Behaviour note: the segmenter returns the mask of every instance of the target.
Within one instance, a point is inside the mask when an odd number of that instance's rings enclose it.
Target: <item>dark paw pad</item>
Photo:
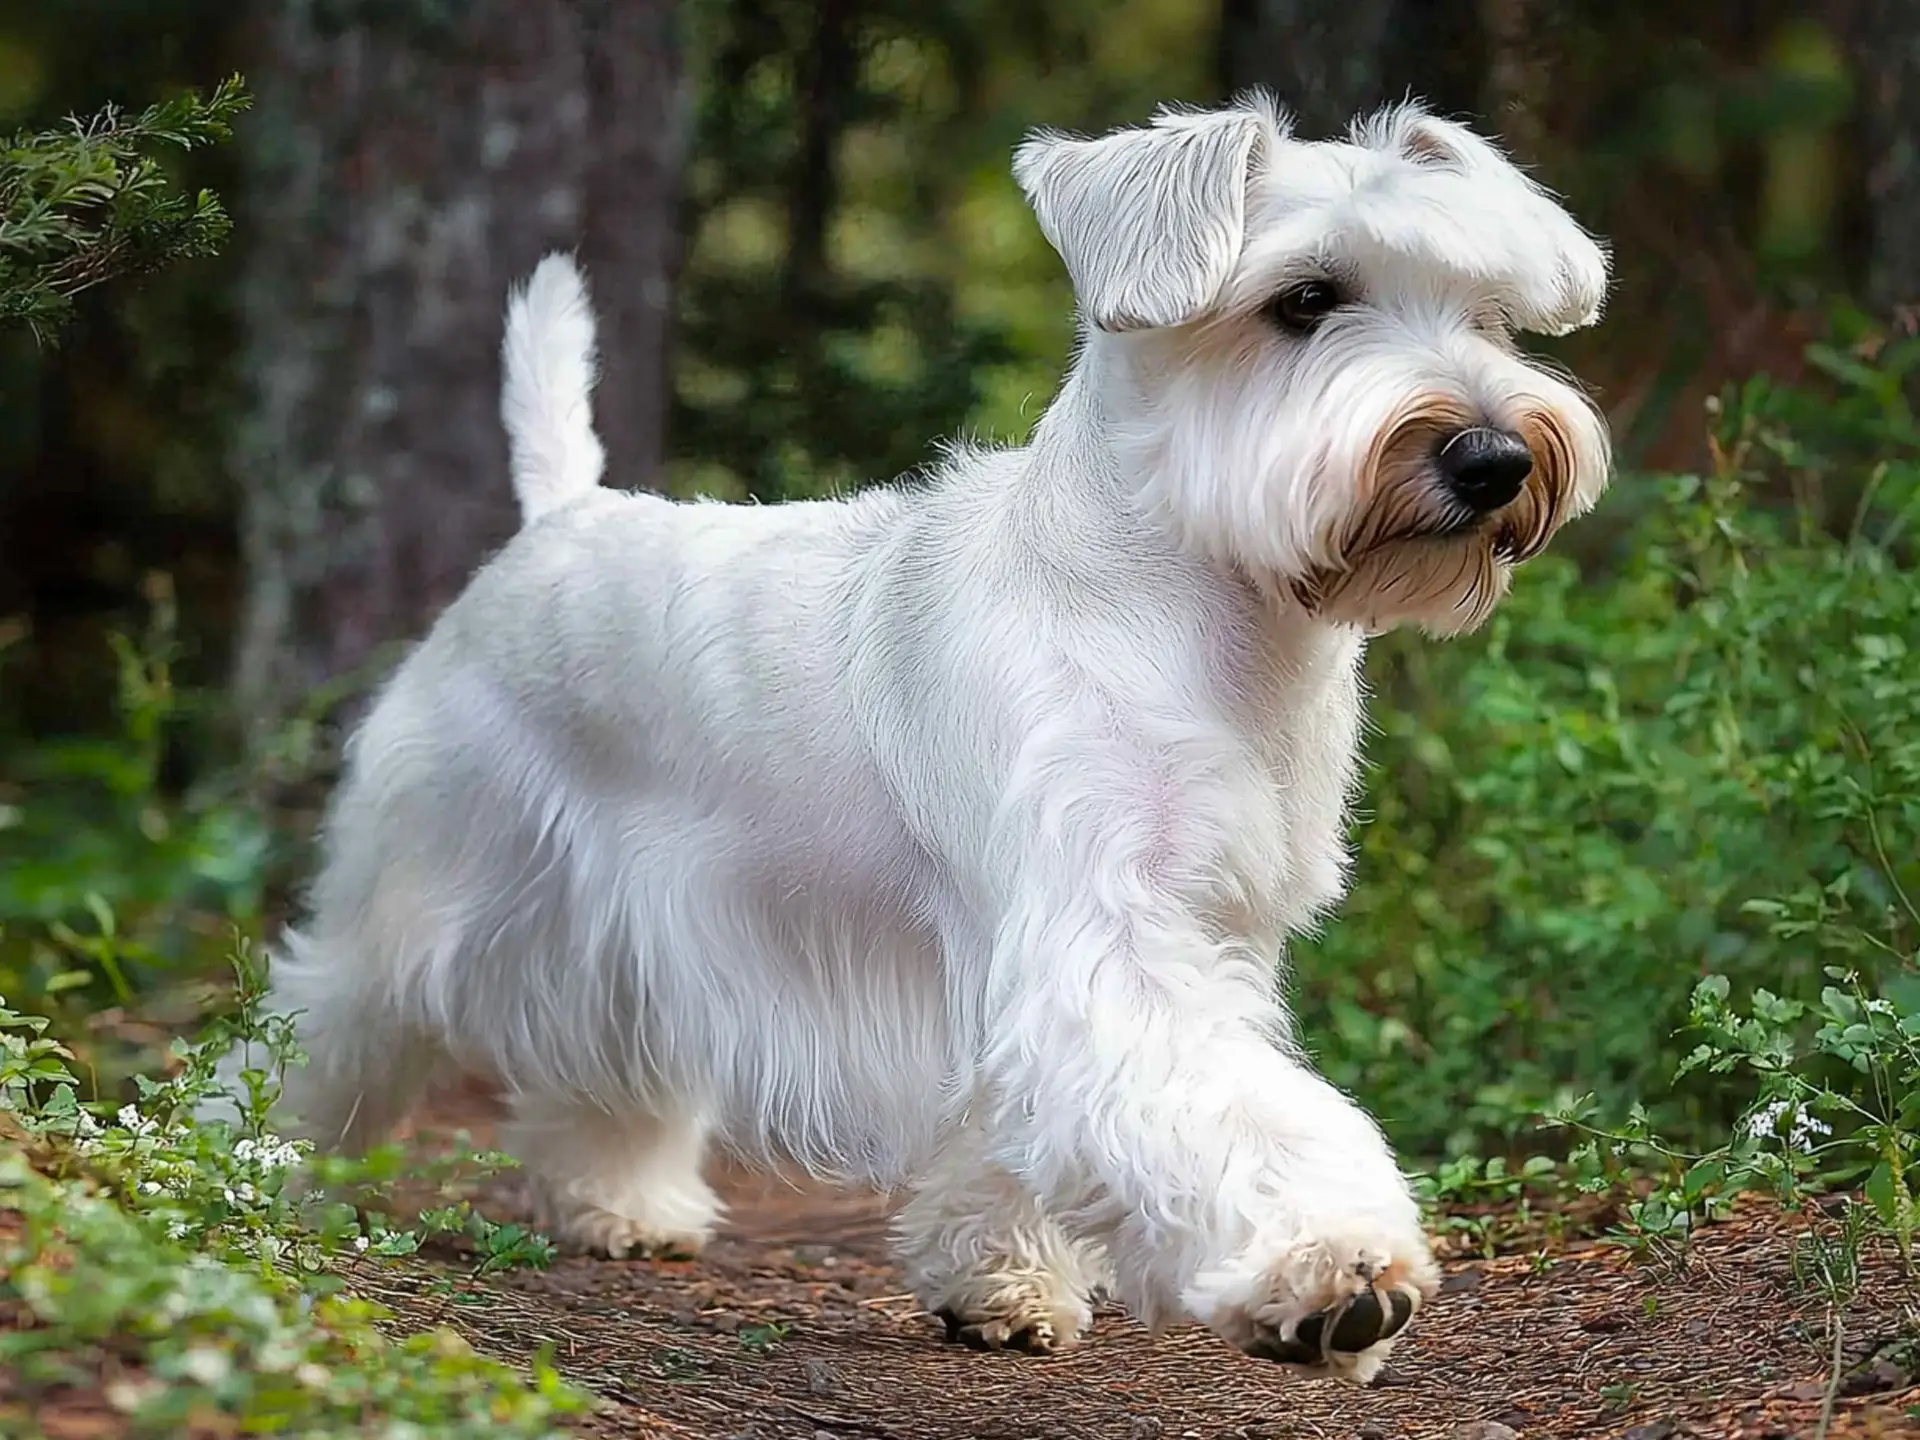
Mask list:
[[[1384,1292],[1374,1289],[1363,1291],[1331,1309],[1309,1315],[1298,1324],[1292,1337],[1285,1337],[1275,1330],[1261,1330],[1246,1352],[1255,1357],[1287,1364],[1318,1366],[1326,1364],[1334,1353],[1354,1355],[1398,1334],[1408,1324],[1419,1302],[1413,1291],[1397,1288]]]
[[[952,1310],[944,1308],[934,1313],[944,1326],[947,1340],[977,1351],[1009,1351],[1032,1355],[1050,1354],[1056,1347],[1056,1337],[1052,1326],[1044,1322],[1016,1328],[1003,1321],[969,1322]]]

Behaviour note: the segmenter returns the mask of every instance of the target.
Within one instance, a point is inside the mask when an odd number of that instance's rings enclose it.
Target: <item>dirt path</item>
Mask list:
[[[730,1174],[720,1184],[733,1209],[727,1233],[697,1262],[561,1260],[549,1272],[511,1275],[457,1305],[425,1294],[419,1277],[385,1276],[370,1288],[405,1316],[458,1324],[483,1351],[516,1360],[551,1342],[561,1369],[612,1402],[591,1428],[600,1435],[727,1440],[1267,1440],[1293,1436],[1367,1440],[1434,1436],[1502,1440],[1507,1436],[1814,1437],[1827,1393],[1831,1336],[1825,1302],[1793,1278],[1793,1248],[1805,1222],[1758,1205],[1700,1236],[1684,1263],[1639,1263],[1616,1247],[1573,1247],[1543,1264],[1528,1256],[1450,1263],[1443,1293],[1415,1326],[1383,1381],[1367,1391],[1302,1379],[1232,1354],[1203,1331],[1177,1331],[1155,1341],[1117,1312],[1103,1311],[1087,1344],[1051,1359],[973,1353],[944,1342],[938,1326],[902,1294],[884,1244],[885,1207],[877,1198]],[[1911,1331],[1920,1303],[1888,1253],[1875,1252],[1842,1326],[1843,1359],[1830,1436],[1920,1436],[1920,1382]]]

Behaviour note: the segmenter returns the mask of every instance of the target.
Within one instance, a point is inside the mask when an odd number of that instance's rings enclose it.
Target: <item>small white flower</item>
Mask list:
[[[358,1252],[363,1253],[367,1251],[370,1243],[368,1237],[363,1235],[355,1237],[354,1243],[354,1249]]]
[[[264,1171],[285,1169],[297,1164],[301,1156],[298,1145],[268,1133],[257,1142],[251,1139],[243,1139],[234,1145],[233,1156],[238,1161],[252,1163]]]
[[[107,1383],[102,1393],[109,1405],[123,1413],[131,1413],[139,1409],[153,1396],[164,1388],[163,1383],[154,1379],[139,1380],[126,1377],[117,1377]]]
[[[158,1182],[151,1180],[141,1182],[139,1189],[142,1194],[155,1195],[160,1193],[162,1188]]]
[[[190,1226],[185,1221],[175,1220],[168,1223],[166,1233],[168,1239],[177,1241],[186,1237],[190,1230]]]
[[[102,1132],[102,1128],[92,1115],[84,1111],[77,1113],[75,1133],[77,1138],[84,1139],[99,1136]]]
[[[141,1116],[134,1105],[128,1104],[122,1106],[116,1116],[117,1123],[137,1136],[148,1136],[158,1129],[157,1121]]]
[[[206,1386],[216,1385],[231,1372],[231,1361],[224,1352],[203,1346],[196,1346],[185,1353],[181,1359],[181,1369],[191,1378]]]
[[[1811,1115],[1803,1112],[1796,1116],[1790,1129],[1789,1144],[1796,1149],[1810,1149],[1815,1136],[1831,1136],[1831,1126]]]
[[[1788,1120],[1787,1131],[1783,1142],[1786,1148],[1805,1151],[1811,1148],[1817,1137],[1829,1136],[1833,1132],[1828,1124],[1803,1110],[1796,1102],[1786,1099],[1779,1099],[1770,1102],[1750,1114],[1743,1127],[1748,1136],[1755,1139],[1781,1138],[1779,1129],[1782,1119]]]
[[[1883,998],[1876,997],[1865,1000],[1865,1007],[1870,1014],[1891,1015],[1895,1013],[1895,1008],[1891,1002]]]

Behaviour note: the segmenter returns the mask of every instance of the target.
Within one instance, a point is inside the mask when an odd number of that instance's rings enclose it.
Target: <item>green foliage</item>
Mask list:
[[[1831,966],[1817,1002],[1802,1003],[1756,988],[1744,1013],[1730,1004],[1726,977],[1710,976],[1694,992],[1692,1027],[1705,1037],[1683,1064],[1681,1074],[1702,1070],[1719,1075],[1742,1071],[1757,1077],[1759,1092],[1722,1164],[1741,1165],[1758,1178],[1772,1178],[1785,1190],[1804,1178],[1858,1187],[1911,1266],[1914,1261],[1914,1234],[1920,1226],[1920,976],[1909,971],[1891,976],[1877,994],[1868,992],[1858,974]],[[1777,922],[1791,931],[1796,921]]]
[[[783,1322],[766,1322],[746,1325],[740,1329],[738,1338],[742,1349],[756,1355],[770,1354],[779,1347],[789,1333],[790,1325]]]
[[[1642,1103],[1652,1128],[1704,1149],[1743,1111],[1748,1090],[1694,1073],[1673,1089],[1695,986],[1707,974],[1817,1008],[1832,966],[1856,975],[1865,997],[1907,1006],[1920,928],[1920,596],[1907,524],[1920,503],[1920,444],[1900,384],[1918,349],[1910,340],[1876,355],[1828,351],[1838,390],[1829,398],[1756,380],[1724,397],[1716,413],[1715,466],[1707,477],[1623,478],[1616,488],[1659,495],[1628,533],[1616,569],[1592,576],[1551,557],[1531,567],[1482,637],[1448,646],[1394,642],[1377,656],[1378,724],[1355,894],[1321,939],[1293,955],[1307,1024],[1334,1076],[1378,1105],[1399,1140],[1418,1151],[1462,1153],[1513,1143],[1584,1091],[1616,1119]],[[1834,494],[1851,495],[1834,534],[1822,512]]]
[[[187,149],[228,139],[231,122],[249,103],[237,76],[222,83],[204,100],[192,92],[155,104],[129,118],[113,107],[57,130],[19,133],[0,143],[0,325],[23,322],[44,340],[71,311],[73,297],[112,278],[148,273],[185,258],[216,253],[230,230],[228,217],[211,191],[175,195],[155,148]]]
[[[687,176],[694,240],[680,286],[681,358],[673,429],[679,450],[700,460],[702,484],[736,486],[760,499],[779,499],[853,486],[900,473],[930,458],[926,439],[949,429],[974,404],[976,373],[1002,357],[1002,348],[985,329],[956,324],[953,288],[923,265],[910,264],[898,225],[865,216],[884,233],[848,244],[828,228],[861,201],[845,192],[859,172],[842,161],[863,132],[897,135],[941,60],[920,22],[940,22],[924,8],[864,14],[800,3],[746,7],[705,3],[686,10],[694,62],[715,80],[698,88],[696,163]]]
[[[1536,1240],[1556,1242],[1565,1238],[1569,1219],[1562,1203],[1570,1196],[1572,1176],[1552,1157],[1538,1153],[1513,1166],[1503,1157],[1456,1156],[1439,1164],[1434,1170],[1412,1176],[1414,1192],[1421,1204],[1429,1231],[1462,1239],[1472,1251],[1489,1259],[1510,1246]]]
[[[244,1429],[316,1436],[550,1436],[589,1404],[538,1355],[526,1374],[478,1355],[445,1328],[395,1339],[393,1314],[353,1293],[355,1279],[387,1257],[410,1255],[436,1233],[462,1232],[481,1257],[471,1277],[549,1257],[543,1239],[481,1220],[462,1204],[423,1214],[417,1227],[396,1229],[380,1214],[297,1194],[286,1182],[308,1151],[267,1131],[266,1116],[285,1065],[295,1058],[287,1023],[258,1018],[259,975],[242,956],[240,1010],[199,1044],[176,1043],[167,1079],[141,1078],[139,1102],[118,1107],[84,1104],[65,1049],[44,1037],[45,1021],[0,1007],[0,1132],[22,1142],[0,1151],[0,1253],[0,1357],[28,1414],[55,1414],[64,1402],[99,1396],[123,1415],[133,1435],[172,1436],[220,1417]],[[247,1047],[237,1124],[193,1121],[194,1108],[220,1093],[214,1066],[231,1043]],[[335,1160],[319,1169],[323,1179],[379,1188],[389,1156],[361,1166]]]
[[[1812,1226],[1798,1242],[1793,1253],[1792,1272],[1796,1284],[1804,1291],[1822,1296],[1835,1311],[1844,1310],[1860,1292],[1862,1250],[1869,1236],[1870,1209],[1856,1202],[1843,1198],[1838,1207],[1839,1225],[1832,1231]]]
[[[1864,1200],[1842,1199],[1838,1232],[1809,1234],[1795,1254],[1802,1280],[1838,1306],[1859,1266],[1861,1244],[1871,1224],[1892,1238],[1909,1273],[1920,1279],[1914,1244],[1920,1203],[1920,976],[1896,972],[1881,995],[1867,994],[1857,975],[1834,967],[1818,1001],[1808,1005],[1756,988],[1744,1010],[1730,1004],[1727,977],[1710,975],[1695,988],[1689,1028],[1702,1038],[1680,1066],[1680,1074],[1744,1072],[1758,1078],[1758,1090],[1727,1139],[1702,1153],[1686,1153],[1659,1136],[1637,1104],[1620,1127],[1595,1126],[1590,1096],[1552,1119],[1586,1138],[1573,1150],[1561,1175],[1587,1190],[1620,1190],[1626,1201],[1616,1237],[1643,1254],[1680,1259],[1697,1225],[1725,1215],[1740,1194],[1765,1190],[1795,1208],[1815,1194],[1842,1186],[1858,1189]]]
[[[208,956],[222,953],[234,931],[256,929],[272,852],[270,832],[244,800],[234,776],[219,776],[180,792],[166,776],[168,747],[195,717],[197,702],[177,689],[172,672],[179,646],[171,586],[157,578],[148,587],[150,618],[142,633],[110,636],[117,683],[117,727],[109,736],[69,736],[21,749],[10,757],[8,784],[0,784],[0,988],[36,1009],[79,1013],[132,1002],[169,979],[205,971]]]

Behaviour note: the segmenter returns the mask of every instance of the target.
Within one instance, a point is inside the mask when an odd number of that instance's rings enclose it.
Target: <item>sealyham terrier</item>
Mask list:
[[[290,1073],[283,1105],[318,1142],[352,1148],[380,1137],[442,1066],[499,1077],[511,1107],[504,1144],[525,1164],[557,1237],[613,1256],[701,1245],[721,1210],[701,1171],[709,1146],[913,1191],[897,1220],[897,1249],[918,1297],[969,1344],[1049,1351],[1075,1342],[1105,1291],[1153,1327],[1190,1317],[1248,1354],[1366,1382],[1437,1280],[1415,1201],[1378,1126],[1301,1057],[1278,978],[1283,942],[1327,914],[1346,886],[1366,636],[1403,624],[1452,635],[1483,622],[1520,565],[1601,494],[1611,466],[1605,424],[1578,388],[1516,347],[1519,332],[1561,334],[1597,320],[1608,275],[1604,250],[1486,140],[1411,106],[1384,110],[1330,143],[1299,140],[1278,108],[1259,97],[1089,139],[1039,132],[1018,148],[1013,171],[1074,285],[1082,333],[1068,378],[1024,448],[954,447],[924,482],[777,507],[678,502],[605,488],[594,425],[595,325],[574,264],[550,255],[507,309],[502,407],[524,527],[480,572],[390,681],[352,741],[306,923],[276,957],[272,1008],[295,1012],[308,1065]]]

